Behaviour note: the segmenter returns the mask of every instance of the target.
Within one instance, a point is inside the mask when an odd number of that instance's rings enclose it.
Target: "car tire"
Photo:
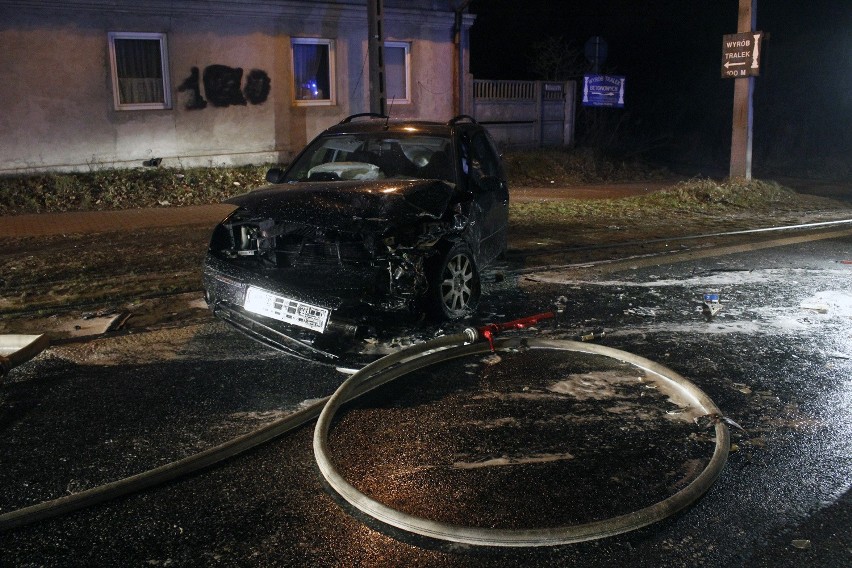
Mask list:
[[[435,257],[428,274],[429,286],[426,301],[428,314],[434,319],[441,321],[446,320],[457,320],[466,317],[474,312],[479,302],[481,291],[480,275],[471,251],[466,243],[458,242],[441,254]]]

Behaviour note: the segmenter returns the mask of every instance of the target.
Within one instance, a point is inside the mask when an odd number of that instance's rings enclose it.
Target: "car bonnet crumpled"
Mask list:
[[[428,217],[439,219],[444,215],[455,192],[455,187],[447,182],[432,180],[387,180],[382,182],[370,181],[337,182],[332,185],[318,182],[301,182],[297,184],[264,188],[231,198],[227,202],[247,210],[258,216],[273,218],[279,221],[291,221],[346,230],[364,229],[364,225],[380,225]]]

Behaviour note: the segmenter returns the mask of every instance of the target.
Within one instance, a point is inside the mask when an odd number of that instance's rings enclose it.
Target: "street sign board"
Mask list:
[[[760,55],[763,32],[757,31],[723,35],[723,46],[721,74],[722,78],[739,78],[759,75],[760,67]]]
[[[626,78],[624,76],[587,74],[584,77],[584,81],[582,102],[583,106],[607,107],[616,108],[624,108],[624,99]]]

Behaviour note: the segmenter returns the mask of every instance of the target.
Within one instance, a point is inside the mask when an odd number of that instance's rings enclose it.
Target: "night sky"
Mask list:
[[[471,67],[475,79],[537,79],[531,68],[534,44],[546,36],[559,37],[580,50],[589,37],[600,35],[609,43],[608,56],[603,72],[627,76],[626,110],[604,110],[625,115],[620,120],[624,150],[644,152],[647,157],[712,164],[724,167],[729,160],[734,80],[720,78],[722,35],[737,32],[738,0],[600,0],[575,1],[513,0],[473,0],[469,8],[478,18],[471,30]],[[852,160],[852,0],[757,0],[757,29],[769,34],[764,40],[760,76],[755,80],[754,111],[755,168],[796,165],[803,175],[806,169],[849,173]]]

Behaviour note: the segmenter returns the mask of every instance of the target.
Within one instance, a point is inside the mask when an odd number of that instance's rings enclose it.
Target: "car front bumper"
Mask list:
[[[354,320],[346,316],[347,307],[351,311],[356,303],[334,295],[320,292],[306,294],[298,288],[227,262],[209,254],[205,262],[202,278],[206,300],[214,315],[251,337],[274,348],[290,352],[297,352],[312,357],[320,355],[330,358],[336,357],[314,346],[320,336],[356,336],[359,332],[359,327]],[[275,317],[258,313],[256,308],[245,303],[251,287],[272,296],[290,301],[297,311],[326,311],[327,315],[320,329],[314,320],[307,324],[303,318]]]

